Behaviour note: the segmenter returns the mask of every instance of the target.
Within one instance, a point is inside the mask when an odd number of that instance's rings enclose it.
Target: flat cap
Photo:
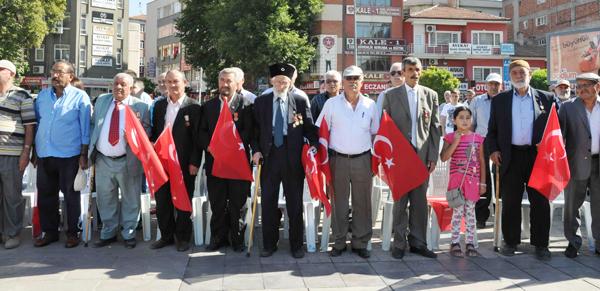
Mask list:
[[[587,80],[591,81],[598,82],[600,81],[600,76],[594,73],[585,73],[578,75],[576,78],[576,80]]]
[[[343,77],[350,76],[362,76],[363,74],[363,72],[361,68],[357,66],[353,65],[348,67],[343,71]]]

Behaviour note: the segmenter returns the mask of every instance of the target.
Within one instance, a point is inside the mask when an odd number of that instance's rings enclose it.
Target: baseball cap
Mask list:
[[[555,85],[555,87],[557,87],[561,85],[567,85],[565,86],[570,87],[570,82],[564,79],[560,79]]]
[[[600,81],[600,76],[594,73],[583,73],[585,74],[581,74],[576,77],[576,80],[587,80],[591,81],[598,82]]]
[[[502,84],[502,78],[499,74],[495,73],[490,73],[486,78],[486,83],[489,82],[496,82]]]
[[[343,77],[350,76],[362,76],[363,74],[363,72],[361,68],[357,66],[353,65],[348,67],[343,71]]]
[[[11,62],[7,60],[0,60],[0,68],[2,68],[6,69],[10,71],[14,74],[16,74],[16,66]]]

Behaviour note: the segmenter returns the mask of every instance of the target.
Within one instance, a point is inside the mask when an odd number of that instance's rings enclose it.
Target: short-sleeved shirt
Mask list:
[[[451,157],[450,166],[450,175],[458,174],[462,176],[467,168],[467,176],[479,179],[480,175],[479,151],[485,138],[475,132],[470,134],[461,136],[461,138],[458,146]],[[455,132],[444,135],[444,141],[448,144],[453,143]]]
[[[453,105],[450,103],[446,103],[442,109],[440,115],[441,116],[446,117],[445,132],[448,133],[452,133],[454,130],[453,115],[455,108],[459,106],[464,106],[460,103],[455,104],[457,105]]]
[[[36,120],[33,102],[33,99],[28,92],[21,88],[14,86],[4,95],[0,97],[0,155],[11,156],[20,156],[23,149],[25,134],[25,125],[31,125],[36,124]]]

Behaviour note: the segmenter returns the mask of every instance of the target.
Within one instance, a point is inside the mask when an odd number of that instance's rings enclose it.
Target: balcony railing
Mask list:
[[[479,45],[468,43],[446,44],[441,44],[436,46],[432,46],[428,44],[416,44],[412,43],[407,45],[407,50],[408,54],[440,55],[475,55],[479,56],[494,55],[501,55],[501,51],[500,46]]]

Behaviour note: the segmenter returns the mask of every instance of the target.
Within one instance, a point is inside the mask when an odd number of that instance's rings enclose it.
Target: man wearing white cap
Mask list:
[[[577,98],[564,102],[561,106],[559,112],[559,118],[565,145],[571,176],[570,180],[565,190],[564,227],[564,234],[569,243],[564,253],[568,258],[576,258],[582,243],[582,237],[577,234],[580,224],[578,217],[579,209],[583,203],[588,192],[590,196],[592,219],[592,234],[595,241],[595,253],[600,255],[600,161],[599,157],[600,151],[600,101],[598,97],[600,90],[600,77],[593,73],[586,73],[577,76],[576,81]]]
[[[570,86],[570,82],[564,79],[560,79],[554,86],[552,90],[555,94],[555,95],[558,99],[558,100],[561,104],[566,101],[570,99],[571,95]]]
[[[491,104],[492,100],[502,89],[502,77],[496,73],[490,73],[486,78],[487,89],[485,93],[474,98],[469,107],[472,111],[473,129],[474,131],[484,137],[487,135]],[[486,183],[487,185],[485,195],[482,195],[481,199],[477,201],[475,209],[476,211],[477,228],[481,229],[485,228],[488,219],[490,215],[489,205],[492,197],[490,189],[491,189],[492,177],[489,168],[489,158],[490,154],[487,150],[487,146],[484,146],[484,154],[486,177]]]
[[[23,173],[29,162],[34,135],[34,128],[36,120],[32,97],[24,90],[13,85],[16,69],[14,64],[7,60],[0,60],[0,186],[0,225],[1,241],[4,241],[4,248],[9,249],[18,247],[20,243],[19,234],[23,226],[23,217],[25,202],[22,195],[22,183]]]
[[[333,207],[333,229],[334,245],[330,254],[334,257],[339,256],[346,250],[346,239],[348,231],[349,196],[351,195],[353,208],[351,225],[352,235],[351,243],[352,251],[357,253],[361,258],[369,258],[370,254],[367,249],[367,245],[372,236],[371,199],[372,178],[373,174],[369,166],[371,162],[371,142],[379,127],[378,109],[374,101],[360,93],[363,80],[363,70],[356,66],[350,66],[343,71],[343,79],[344,93],[327,100],[316,123],[318,127],[324,119],[329,126],[330,135],[329,148],[330,165],[332,173],[333,186],[336,194],[332,197]]]

